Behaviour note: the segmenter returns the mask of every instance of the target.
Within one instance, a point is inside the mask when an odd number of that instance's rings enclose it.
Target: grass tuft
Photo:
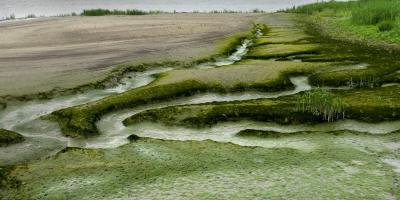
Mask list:
[[[345,109],[345,103],[340,97],[336,97],[325,89],[317,88],[317,89],[307,92],[299,96],[297,106],[297,110],[304,112],[311,112],[313,115],[322,117],[322,119],[328,121],[332,121],[337,119],[344,118],[345,114],[344,107]]]

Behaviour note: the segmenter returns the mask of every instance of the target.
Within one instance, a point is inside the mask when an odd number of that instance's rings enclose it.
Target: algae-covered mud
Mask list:
[[[295,20],[303,15],[281,14],[264,14],[256,20],[252,30],[235,38],[228,46],[235,47],[224,51],[226,55],[184,67],[172,64],[158,65],[126,74],[113,87],[91,90],[82,93],[50,99],[10,103],[0,113],[0,127],[24,136],[24,140],[0,148],[0,195],[5,199],[396,199],[400,195],[398,183],[400,164],[400,88],[398,52],[392,49],[382,50],[322,37],[307,26]]]

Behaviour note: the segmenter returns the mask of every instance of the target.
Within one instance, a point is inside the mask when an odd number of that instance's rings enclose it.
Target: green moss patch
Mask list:
[[[276,27],[271,27],[266,35],[264,35],[261,37],[255,39],[254,41],[254,45],[278,44],[289,43],[297,43],[306,42],[307,40],[310,36],[304,33],[304,31],[298,28]]]
[[[2,146],[6,146],[12,144],[18,143],[24,141],[24,137],[21,135],[15,132],[3,129],[0,129],[0,147]]]
[[[112,96],[93,102],[87,104],[64,109],[52,113],[53,118],[58,122],[64,134],[72,137],[83,136],[88,137],[99,133],[94,123],[104,114],[114,111],[146,104],[151,102],[162,101],[183,96],[188,96],[196,93],[209,91],[218,92],[224,92],[237,91],[247,89],[254,89],[268,91],[275,91],[293,87],[288,78],[289,74],[302,74],[314,70],[319,67],[323,67],[327,64],[313,64],[289,62],[257,61],[248,61],[231,66],[205,70],[199,69],[176,70],[162,75],[154,82],[148,86],[128,91],[124,93]]]
[[[392,167],[382,162],[382,157],[393,155],[381,145],[391,141],[400,139],[396,136],[384,137],[356,135],[344,132],[340,137],[330,134],[316,133],[312,135],[302,135],[301,139],[316,144],[318,148],[309,152],[287,148],[275,148],[245,147],[208,141],[199,142],[193,141],[166,141],[151,139],[145,139],[114,149],[89,150],[74,148],[70,148],[52,157],[24,166],[18,166],[8,175],[23,183],[17,188],[0,188],[0,194],[6,199],[156,199],[160,197],[178,199],[238,199],[257,198],[312,199],[316,198],[329,199],[384,199],[389,195],[395,195],[398,186],[392,184],[397,176]],[[371,148],[380,145],[380,149]]]
[[[251,120],[283,123],[315,123],[324,121],[323,117],[312,112],[298,110],[298,104],[301,100],[302,93],[294,96],[271,99],[253,100],[233,102],[207,103],[209,104],[176,106],[150,110],[134,115],[124,120],[124,124],[127,125],[145,121],[160,122],[171,125],[196,126],[202,126],[211,125],[225,121]],[[393,87],[369,89],[358,90],[340,91],[334,92],[334,96],[339,97],[345,106],[342,111],[343,111],[344,118],[360,120],[370,122],[377,122],[385,120],[396,120],[400,119],[400,86],[393,86]]]
[[[265,45],[259,46],[252,48],[249,52],[245,57],[247,58],[256,59],[262,59],[277,58],[290,56],[294,55],[316,53],[318,52],[318,45],[314,44],[268,44],[270,45]]]
[[[238,85],[267,85],[279,79],[288,74],[305,74],[313,72],[314,70],[323,68],[330,65],[325,63],[306,63],[285,61],[279,62],[264,60],[245,60],[232,66],[228,66],[211,69],[192,69],[176,70],[165,73],[162,77],[152,84],[159,85],[168,84],[191,80],[195,80],[210,85],[219,85],[225,88],[232,88]]]

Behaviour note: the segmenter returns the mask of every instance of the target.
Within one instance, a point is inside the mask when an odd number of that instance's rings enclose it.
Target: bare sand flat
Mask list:
[[[163,60],[190,60],[209,56],[216,53],[216,41],[236,32],[249,30],[250,22],[257,16],[253,14],[160,14],[158,15],[134,16],[75,17],[65,17],[43,18],[32,20],[14,22],[0,23],[0,96],[7,95],[18,95],[29,94],[47,91],[56,87],[69,88],[103,78],[110,69],[111,65],[131,61],[135,63],[152,62]]]

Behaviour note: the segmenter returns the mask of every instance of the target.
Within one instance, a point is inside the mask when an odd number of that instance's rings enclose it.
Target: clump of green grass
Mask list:
[[[114,10],[102,9],[98,8],[100,9],[96,9],[82,10],[84,11],[80,14],[83,16],[97,16],[114,15],[145,15],[150,13],[148,12],[136,9],[120,10]]]
[[[395,24],[393,22],[389,21],[384,21],[380,23],[379,22],[378,27],[379,31],[382,32],[390,31],[394,28]]]
[[[322,119],[329,122],[338,119],[344,118],[345,114],[345,105],[344,101],[340,98],[336,97],[325,89],[318,88],[312,91],[307,92],[299,96],[297,106],[297,110],[304,112],[311,112],[313,115],[322,117]]]
[[[374,25],[386,21],[391,22],[395,21],[400,14],[400,1],[396,0],[363,0],[353,6],[351,10],[352,12],[352,20],[358,24],[367,25]]]

